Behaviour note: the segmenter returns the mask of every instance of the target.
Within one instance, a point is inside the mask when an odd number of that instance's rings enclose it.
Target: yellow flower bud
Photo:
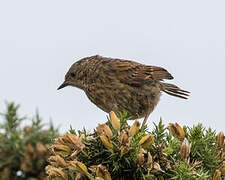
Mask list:
[[[153,161],[152,156],[150,152],[147,153],[148,157],[147,155],[147,161],[146,165],[148,170],[150,171],[151,170],[153,165]]]
[[[84,148],[85,146],[79,138],[79,137],[75,135],[70,133],[66,133],[64,136],[66,141],[68,142],[68,146],[72,148],[74,148],[74,147],[78,150],[80,150]]]
[[[221,180],[221,172],[218,170],[216,170],[212,178],[212,180]]]
[[[125,153],[129,151],[130,149],[129,144],[127,145],[122,145],[120,148],[121,156]]]
[[[142,151],[137,155],[137,164],[141,166],[144,164],[144,155]]]
[[[181,146],[180,151],[181,159],[184,160],[188,158],[190,153],[190,146],[187,139],[185,138],[182,143]]]
[[[159,163],[155,162],[153,163],[153,167],[156,171],[160,171],[163,172],[163,171],[160,166]]]
[[[96,175],[97,177],[101,177],[104,178],[102,170],[103,169],[99,169],[101,168],[97,166],[96,171]]]
[[[140,144],[143,148],[147,148],[153,144],[154,140],[154,135],[150,134],[147,134],[149,135],[145,135],[144,138],[143,136],[139,142],[139,146]]]
[[[82,173],[77,173],[76,176],[76,178],[74,179],[78,180],[82,180],[83,176],[83,174]]]
[[[40,157],[44,156],[48,151],[46,146],[41,143],[43,142],[37,142],[36,145],[36,149],[37,153],[39,156]]]
[[[108,125],[104,124],[104,125],[103,129],[106,136],[111,140],[113,138],[113,134],[111,130]]]
[[[64,159],[58,155],[54,156],[50,156],[48,160],[49,160],[50,164],[54,166],[55,167],[65,167],[66,165],[66,163]]]
[[[118,118],[114,112],[112,110],[110,113],[110,120],[113,127],[116,131],[120,131],[120,122]]]
[[[181,139],[183,139],[185,136],[185,132],[184,131],[178,123],[174,123],[176,124],[170,124],[168,127],[174,137]]]
[[[61,178],[59,179],[65,180],[65,175],[61,168],[56,168],[49,165],[45,168],[47,175],[48,173],[49,177],[53,178],[56,177]]]
[[[133,136],[139,131],[140,125],[139,121],[135,120],[135,121],[131,127],[129,131],[129,136]]]
[[[32,161],[33,161],[31,156],[27,155],[21,159],[20,169],[25,172],[29,172],[32,171]]]
[[[223,132],[222,132],[218,133],[218,135],[216,137],[216,139],[217,143],[220,148],[223,148],[225,137]]]
[[[104,178],[100,177],[96,177],[95,180],[104,180]]]
[[[96,173],[97,177],[103,178],[105,180],[111,180],[111,178],[110,174],[105,166],[104,166],[100,164],[101,165],[98,165],[96,169]]]
[[[75,163],[77,167],[78,170],[82,173],[83,171],[84,174],[88,174],[87,168],[82,162],[76,161]]]
[[[84,174],[85,175],[91,179],[93,179],[93,178],[88,172],[87,167],[83,163],[76,160],[74,161],[70,161],[70,165],[74,168],[74,170],[79,172],[80,173]]]
[[[36,156],[35,155],[35,151],[32,145],[30,144],[32,143],[28,143],[26,146],[26,153],[30,155],[32,157]]]
[[[112,150],[113,146],[112,142],[104,135],[101,135],[100,138],[104,146],[109,149]]]
[[[68,156],[71,152],[71,151],[70,147],[69,147],[65,145],[60,144],[56,144],[53,146],[53,150],[56,155],[60,155],[60,156],[64,157]]]
[[[223,163],[220,169],[222,175],[225,176],[225,163]]]
[[[130,141],[126,131],[124,129],[119,136],[118,139],[119,143],[120,141],[120,146],[121,156],[125,153],[129,151],[130,147]]]
[[[96,130],[98,134],[98,135],[102,135],[104,132],[104,124],[98,124],[97,128],[96,126]]]
[[[123,130],[119,136],[118,139],[121,145],[127,145],[125,144],[129,143],[129,139],[126,131]]]
[[[75,150],[70,156],[72,158],[74,158],[80,151],[79,150]]]

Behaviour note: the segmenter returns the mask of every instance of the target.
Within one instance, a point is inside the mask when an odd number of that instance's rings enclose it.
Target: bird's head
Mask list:
[[[61,89],[67,86],[73,86],[82,89],[86,88],[85,87],[85,83],[87,75],[87,73],[86,63],[84,61],[80,60],[80,61],[75,62],[70,68],[68,72],[66,73],[64,82],[59,86],[57,90]]]

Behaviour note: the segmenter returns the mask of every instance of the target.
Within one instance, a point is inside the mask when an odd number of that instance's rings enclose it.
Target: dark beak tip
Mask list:
[[[59,90],[67,86],[67,84],[65,83],[62,84],[56,89]]]

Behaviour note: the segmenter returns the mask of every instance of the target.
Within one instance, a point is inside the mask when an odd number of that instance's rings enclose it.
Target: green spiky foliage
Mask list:
[[[44,172],[44,168],[47,163],[47,158],[49,157],[48,148],[49,144],[51,144],[58,135],[58,130],[54,128],[52,124],[46,129],[44,129],[44,125],[42,124],[41,119],[37,113],[30,122],[31,125],[27,125],[22,127],[21,123],[27,122],[27,117],[20,117],[18,114],[19,105],[15,105],[14,103],[6,103],[6,113],[1,113],[0,128],[0,175],[1,179],[6,180],[24,180],[32,177],[38,179],[43,179],[47,177]]]
[[[52,147],[52,157],[49,159],[50,165],[46,167],[46,171],[50,179],[64,179],[68,180],[79,179],[101,179],[111,180],[109,179],[123,180],[127,179],[132,180],[144,179],[149,180],[165,179],[182,180],[195,180],[220,179],[225,178],[225,147],[224,142],[220,143],[220,148],[217,141],[224,141],[224,134],[220,139],[216,137],[216,133],[211,129],[204,128],[201,124],[191,127],[185,127],[181,128],[178,124],[170,124],[168,127],[163,124],[161,118],[158,124],[154,123],[154,127],[152,131],[148,130],[147,125],[140,129],[136,122],[138,131],[131,133],[131,129],[135,129],[135,122],[132,126],[128,126],[126,113],[121,113],[119,118],[120,120],[120,128],[116,122],[113,123],[113,118],[108,118],[107,123],[97,126],[93,133],[88,133],[85,129],[77,132],[71,128],[70,132],[58,138]]]
[[[216,138],[216,132],[211,129],[212,128],[207,129],[203,128],[202,124],[198,124],[200,125],[195,126],[192,128],[188,128],[189,130],[189,138],[188,136],[189,141],[192,145],[191,150],[192,153],[191,154],[192,158],[198,161],[201,161],[202,163],[202,168],[203,168],[211,173],[215,171],[218,167],[220,160],[221,159],[217,158],[217,152],[216,143],[217,145]]]

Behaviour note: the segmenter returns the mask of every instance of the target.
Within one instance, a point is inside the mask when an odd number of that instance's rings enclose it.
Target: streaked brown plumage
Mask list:
[[[124,110],[128,112],[129,119],[136,119],[144,117],[143,125],[145,124],[150,114],[154,109],[158,102],[162,91],[170,95],[186,99],[189,92],[181,89],[173,84],[164,83],[163,79],[173,79],[172,75],[166,70],[160,67],[144,65],[133,61],[102,57],[98,55],[84,58],[74,63],[66,74],[64,83],[57,89],[60,89],[66,86],[74,86],[83,90],[91,101],[102,110],[106,112],[115,111],[117,114]]]

